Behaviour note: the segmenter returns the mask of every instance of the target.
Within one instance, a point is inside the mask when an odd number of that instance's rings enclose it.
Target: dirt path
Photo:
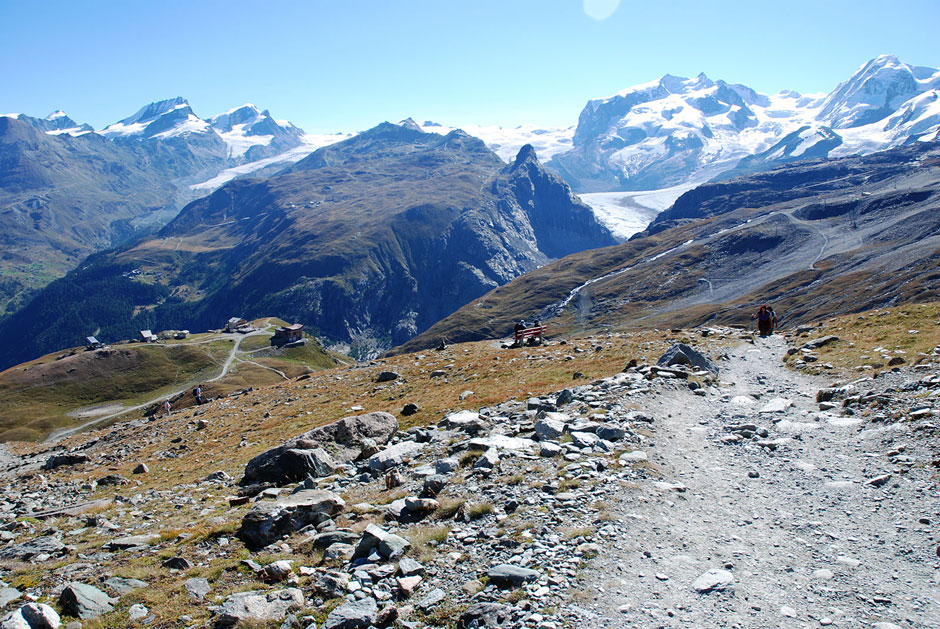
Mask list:
[[[45,441],[47,443],[53,443],[120,416],[149,407],[166,399],[174,397],[188,390],[189,386],[163,394],[141,404],[124,408],[117,412],[99,417],[71,428],[55,430]],[[246,334],[238,334],[234,340],[233,346],[223,365],[219,374],[209,379],[204,380],[204,382],[215,382],[225,377],[235,362],[241,344],[246,338],[270,333],[271,326],[269,322],[265,328]],[[207,343],[218,340],[223,337],[214,337],[195,343],[188,343],[194,345]],[[286,377],[283,373],[277,372],[282,376]]]
[[[614,512],[620,516],[619,540],[595,559],[581,584],[583,599],[573,605],[584,627],[880,627],[940,627],[939,570],[935,530],[940,514],[940,498],[930,471],[916,468],[875,488],[864,481],[892,471],[886,452],[906,437],[895,430],[872,429],[854,418],[818,412],[814,395],[829,382],[790,372],[781,363],[785,342],[775,336],[736,348],[722,364],[721,380],[730,385],[701,398],[681,389],[651,398],[648,410],[656,417],[653,446],[645,446],[652,468],[663,475],[622,491]],[[777,448],[761,447],[754,438],[737,444],[722,443],[727,425],[745,423],[767,428]],[[710,568],[733,574],[733,585],[722,591],[698,593],[692,583]],[[793,406],[780,413],[759,412],[775,398],[791,399]]]

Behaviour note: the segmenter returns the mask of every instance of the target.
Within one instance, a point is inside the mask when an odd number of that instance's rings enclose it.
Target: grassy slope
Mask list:
[[[105,508],[98,514],[134,533],[159,533],[162,538],[152,553],[121,553],[98,567],[117,576],[146,578],[151,586],[123,598],[115,612],[95,622],[94,627],[126,626],[126,608],[137,601],[145,604],[160,622],[173,622],[182,612],[194,616],[194,622],[208,621],[207,608],[190,605],[178,595],[186,578],[206,576],[213,588],[213,597],[261,586],[247,570],[239,568],[239,561],[248,554],[233,534],[249,505],[233,508],[217,486],[198,484],[209,473],[221,469],[238,478],[249,458],[301,432],[352,413],[349,408],[359,404],[367,411],[386,410],[397,414],[406,402],[419,402],[422,411],[401,421],[403,428],[437,422],[449,411],[483,406],[535,394],[543,394],[569,386],[576,371],[591,379],[616,374],[630,358],[652,362],[674,340],[690,341],[714,356],[729,342],[701,336],[694,331],[674,333],[647,330],[639,333],[574,339],[567,344],[503,351],[492,341],[454,345],[444,351],[402,355],[350,369],[337,368],[314,374],[309,379],[262,388],[223,405],[214,402],[203,408],[207,427],[196,433],[191,413],[179,413],[150,425],[147,439],[141,440],[139,428],[117,426],[66,440],[67,446],[107,436],[107,452],[128,446],[133,455],[48,472],[49,480],[84,482],[114,471],[128,476],[138,461],[148,461],[150,473],[133,477],[142,484],[103,488],[90,497],[130,496],[155,490],[195,496],[195,502],[177,507],[170,501],[148,505],[147,519],[120,503]],[[940,343],[940,304],[908,306],[878,313],[829,319],[807,335],[807,339],[833,332],[846,340],[819,350],[820,360],[833,362],[832,378],[854,379],[856,367],[877,348],[906,351],[911,360]],[[45,590],[58,577],[46,565],[14,565],[5,579],[15,586],[34,583]],[[82,528],[68,539],[78,553],[95,552],[108,539],[96,528]],[[224,556],[208,565],[200,561],[205,545],[220,537],[231,540]],[[196,567],[179,575],[159,567],[160,561],[173,556],[188,557]],[[323,557],[294,541],[294,565],[316,565]],[[337,525],[361,528],[371,519],[347,512],[338,518]],[[177,459],[159,455],[174,447],[172,440],[183,435],[189,448]],[[42,527],[79,528],[81,519],[63,517],[46,521]],[[375,375],[390,368],[403,376],[395,382],[376,385]],[[344,495],[349,505],[360,500],[382,501],[381,495]],[[263,553],[252,557],[263,563],[279,558]],[[429,373],[437,368],[448,372],[446,377],[430,378]],[[459,401],[462,391],[474,391],[466,401]],[[29,448],[26,444],[12,444],[18,450]]]
[[[167,341],[156,344],[136,344],[116,345],[108,352],[85,352],[82,347],[65,350],[0,372],[0,441],[40,440],[57,428],[72,426],[95,418],[94,413],[79,417],[76,412],[89,407],[122,405],[129,407],[183,390],[216,376],[231,350],[233,338],[201,333],[183,341]],[[242,388],[270,385],[316,370],[334,367],[338,362],[338,358],[328,353],[313,339],[308,336],[306,346],[280,349],[271,348],[268,334],[244,339],[235,364],[226,378],[207,385],[206,390],[209,396],[223,395]],[[189,396],[185,396],[174,406],[180,408],[190,404]],[[270,319],[252,322],[284,325],[282,320]]]

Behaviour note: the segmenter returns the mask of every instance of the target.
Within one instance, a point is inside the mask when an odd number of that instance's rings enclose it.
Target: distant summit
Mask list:
[[[914,141],[937,139],[940,128],[940,107],[936,105],[940,81],[940,70],[907,65],[892,55],[884,55],[868,62],[827,95],[802,95],[789,89],[773,95],[763,95],[745,85],[714,81],[702,73],[692,79],[667,75],[656,81],[631,87],[609,97],[589,101],[581,113],[571,149],[555,155],[548,164],[580,192],[660,189],[672,186],[692,184],[768,168],[799,159],[869,153]]]

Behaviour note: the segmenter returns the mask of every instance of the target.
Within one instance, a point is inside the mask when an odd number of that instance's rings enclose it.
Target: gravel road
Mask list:
[[[819,412],[814,395],[829,382],[790,371],[780,361],[787,348],[782,337],[772,337],[736,347],[722,363],[721,381],[732,384],[719,395],[697,396],[684,391],[651,399],[649,411],[656,416],[654,446],[645,448],[662,479],[623,490],[617,506],[625,534],[601,553],[581,579],[582,599],[572,606],[582,627],[878,627],[940,627],[940,549],[936,529],[940,516],[936,471],[920,464],[900,471],[888,453],[907,442],[909,453],[918,449],[903,424],[866,424],[859,418]],[[768,429],[768,436],[728,444],[728,425],[751,424]],[[704,593],[692,586],[710,569],[716,588]],[[765,407],[788,407],[793,405],[774,413]]]

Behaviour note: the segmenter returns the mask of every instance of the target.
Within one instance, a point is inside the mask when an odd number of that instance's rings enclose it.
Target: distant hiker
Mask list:
[[[532,327],[538,331],[530,336],[529,341],[529,345],[540,345],[543,341],[540,321],[537,318],[534,322]]]
[[[777,317],[774,310],[771,305],[767,307],[771,316],[771,325],[770,334],[773,334],[777,327],[778,321]]]
[[[759,333],[761,337],[769,336],[772,332],[775,318],[771,309],[769,309],[767,305],[761,305],[757,312],[751,316],[751,320],[756,319]]]
[[[204,403],[201,384],[197,386],[192,392],[195,399],[196,403],[200,405]]]
[[[164,413],[164,417],[170,416],[172,411],[171,410],[171,403],[169,399],[166,399],[163,404]]]
[[[441,339],[439,344],[437,348],[436,347],[437,351],[444,351],[446,348],[446,343],[444,339]]]

